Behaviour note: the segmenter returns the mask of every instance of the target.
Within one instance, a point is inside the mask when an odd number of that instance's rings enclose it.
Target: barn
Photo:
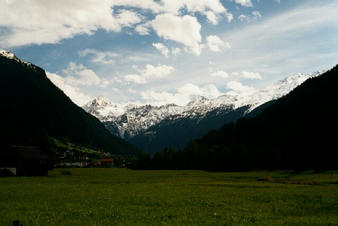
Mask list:
[[[114,163],[114,160],[111,158],[102,158],[98,161],[100,162],[100,166],[103,168],[109,168],[113,167]]]
[[[49,163],[49,157],[40,149],[36,147],[24,146],[16,146],[12,145],[0,151],[0,170],[1,174],[12,174],[18,176],[44,176],[48,175]]]

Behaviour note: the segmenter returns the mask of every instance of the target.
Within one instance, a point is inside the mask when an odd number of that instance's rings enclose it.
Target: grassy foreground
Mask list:
[[[0,178],[0,225],[11,225],[13,220],[19,220],[25,225],[338,225],[338,172],[331,171],[322,173],[306,172],[298,174],[290,172],[255,172],[233,173],[214,173],[198,171],[136,171],[124,169],[70,169],[72,175],[63,175],[61,168],[50,172],[48,177],[36,177]]]

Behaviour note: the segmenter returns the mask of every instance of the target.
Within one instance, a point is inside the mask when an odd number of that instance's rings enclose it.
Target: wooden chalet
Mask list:
[[[49,163],[49,157],[40,149],[36,147],[24,146],[15,146],[13,145],[0,151],[0,172],[10,172],[14,175],[21,176],[44,176],[48,175]]]
[[[111,158],[102,158],[98,161],[100,162],[100,167],[107,168],[113,167],[114,163],[114,160]]]

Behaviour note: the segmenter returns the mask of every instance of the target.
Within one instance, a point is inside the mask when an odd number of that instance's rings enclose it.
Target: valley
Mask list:
[[[302,225],[335,225],[338,221],[337,211],[338,206],[337,171],[316,172],[310,171],[299,173],[292,171],[280,171],[270,172],[266,171],[248,172],[217,173],[198,171],[136,171],[125,169],[58,169],[51,171],[48,177],[24,178],[0,178],[0,225],[10,225],[15,219],[24,225],[164,225]],[[68,175],[63,174],[67,171]]]

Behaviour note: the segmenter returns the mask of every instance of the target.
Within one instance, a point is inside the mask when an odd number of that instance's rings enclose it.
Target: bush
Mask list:
[[[72,175],[72,172],[70,171],[61,171],[61,175]]]

